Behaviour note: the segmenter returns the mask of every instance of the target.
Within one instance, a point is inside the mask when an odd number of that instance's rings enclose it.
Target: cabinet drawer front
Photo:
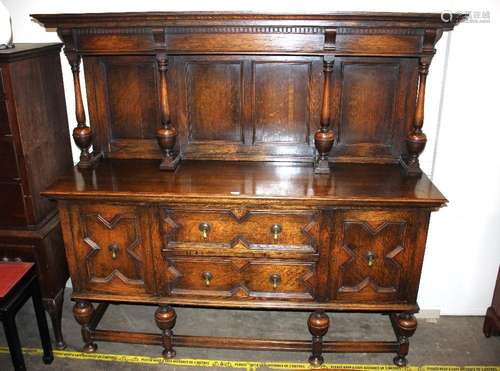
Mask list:
[[[240,251],[250,253],[265,250],[271,251],[312,253],[316,252],[319,229],[319,216],[313,211],[285,211],[237,210],[175,210],[163,209],[162,214],[162,230],[164,246],[167,250],[184,249],[212,249],[214,253],[224,253],[224,250],[234,252]]]
[[[0,136],[10,134],[10,130],[8,118],[8,115],[6,103],[0,96]],[[4,161],[3,159],[0,161]]]
[[[315,291],[316,264],[312,262],[261,260],[209,258],[172,257],[167,260],[164,277],[167,281],[167,293],[171,295],[192,295],[238,299],[258,298],[279,299],[313,299]]]
[[[0,182],[0,197],[2,206],[0,209],[0,226],[14,226],[14,227],[27,225],[28,221],[25,209],[23,188],[20,183],[14,182]]]
[[[353,210],[338,213],[335,222],[335,242],[331,264],[333,284],[332,299],[356,302],[377,301],[405,301],[407,297],[408,272],[410,268],[410,260],[415,251],[414,236],[416,214],[406,211],[363,211]],[[422,262],[413,262],[418,265]]]
[[[15,151],[10,137],[0,137],[0,178],[8,179],[10,180],[18,177],[18,170],[17,168]]]
[[[75,249],[76,260],[82,277],[84,281],[82,286],[93,291],[127,294],[139,294],[147,292],[149,287],[147,273],[152,274],[152,268],[149,264],[150,259],[147,252],[148,232],[141,217],[141,212],[138,208],[125,206],[111,205],[86,205],[77,208],[72,222],[77,224],[75,231],[77,235]]]

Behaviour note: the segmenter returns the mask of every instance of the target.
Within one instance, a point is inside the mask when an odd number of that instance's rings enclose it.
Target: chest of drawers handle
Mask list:
[[[273,238],[275,241],[278,240],[280,233],[281,235],[282,229],[281,225],[277,224],[275,224],[271,226],[271,233],[273,234]]]
[[[270,276],[270,280],[273,286],[273,289],[277,289],[277,288],[281,281],[281,276],[279,274],[275,273]]]
[[[213,275],[209,272],[203,272],[202,275],[202,277],[204,281],[206,286],[210,286],[211,280],[213,279]]]
[[[208,238],[208,234],[210,230],[210,225],[207,223],[200,223],[199,226],[199,230],[201,233],[204,240]]]

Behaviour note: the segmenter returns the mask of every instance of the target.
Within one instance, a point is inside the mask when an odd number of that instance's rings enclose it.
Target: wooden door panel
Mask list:
[[[148,57],[113,56],[101,59],[105,69],[106,87],[106,95],[108,104],[111,135],[112,140],[129,139],[156,139],[156,130],[160,125],[158,92],[156,82],[156,62],[154,58]]]
[[[294,143],[307,144],[309,140],[309,97],[311,66],[311,62],[307,61],[301,62],[277,62],[255,61],[253,65],[253,73],[254,79],[253,83],[254,99],[253,113],[254,117],[254,143]]]
[[[148,269],[150,259],[147,249],[148,233],[142,224],[140,213],[135,207],[112,205],[88,205],[80,208],[78,214],[79,224],[76,254],[80,263],[86,287],[99,291],[124,293],[143,293],[150,287],[148,273],[153,274]]]
[[[354,57],[340,57],[335,59],[334,68],[334,92],[332,101],[333,124],[337,134],[336,143],[332,150],[334,161],[345,161],[396,162],[400,157],[406,135],[411,126],[415,103],[417,61],[410,58],[376,58]]]
[[[205,142],[243,142],[242,113],[242,61],[224,61],[202,62],[191,61],[186,64],[186,79],[188,107],[188,143]]]
[[[332,296],[335,300],[351,301],[371,301],[375,300],[390,301],[406,300],[408,275],[411,265],[411,258],[417,248],[411,243],[414,232],[414,217],[410,212],[354,211],[340,212],[336,217],[335,226],[336,235],[333,252],[331,276],[333,289]]]

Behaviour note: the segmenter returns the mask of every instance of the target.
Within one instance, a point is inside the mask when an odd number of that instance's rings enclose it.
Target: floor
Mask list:
[[[485,338],[482,333],[483,317],[442,317],[438,320],[420,320],[416,333],[410,340],[410,352],[408,359],[411,366],[432,365],[500,365],[500,337]],[[181,334],[217,335],[299,339],[309,338],[306,322],[308,313],[291,312],[234,311],[203,309],[177,308],[177,322],[174,332]],[[63,329],[69,352],[57,357],[50,366],[43,365],[40,355],[25,355],[26,364],[29,370],[118,370],[122,371],[143,369],[196,370],[207,369],[202,362],[190,361],[193,366],[179,365],[148,365],[139,363],[74,359],[79,355],[71,352],[80,350],[82,345],[79,327],[71,315],[72,304],[67,291],[65,301]],[[331,323],[327,339],[393,340],[392,328],[386,316],[363,314],[340,314],[334,313],[330,315]],[[177,348],[177,359],[252,361],[269,363],[256,369],[270,369],[269,362],[306,362],[307,353],[238,351],[207,349]],[[98,327],[153,332],[158,332],[153,320],[154,307],[119,305],[110,307]],[[374,364],[391,365],[393,354],[325,354],[325,362],[331,364]],[[18,315],[17,322],[22,343],[26,347],[40,347],[32,306],[29,301]],[[161,353],[161,347],[100,342],[98,354],[138,355],[158,358]],[[5,349],[6,343],[3,333],[0,329],[0,370],[5,371],[13,369]],[[232,366],[237,369],[234,363],[221,364],[210,369]],[[278,368],[292,368],[287,363]],[[238,367],[250,369],[246,363]],[[66,354],[72,358],[61,358]]]

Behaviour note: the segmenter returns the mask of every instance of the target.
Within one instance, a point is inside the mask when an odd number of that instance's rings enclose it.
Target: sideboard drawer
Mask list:
[[[162,209],[162,229],[164,248],[168,250],[185,249],[213,249],[218,253],[223,253],[222,250],[243,251],[247,252],[267,250],[272,251],[291,251],[309,253],[317,252],[317,245],[319,230],[319,214],[313,211],[293,211],[231,210],[226,209],[220,210],[180,210]]]
[[[239,298],[302,299],[314,299],[316,280],[316,262],[292,261],[260,260],[212,258],[171,257],[166,260],[165,274],[163,278],[167,280],[167,295],[194,295],[214,297]]]
[[[115,205],[94,205],[75,205],[72,210],[73,233],[76,237],[74,247],[76,260],[69,264],[79,270],[81,281],[77,287],[94,291],[124,294],[140,294],[152,291],[152,263],[149,251],[149,230],[145,213],[140,207]]]

